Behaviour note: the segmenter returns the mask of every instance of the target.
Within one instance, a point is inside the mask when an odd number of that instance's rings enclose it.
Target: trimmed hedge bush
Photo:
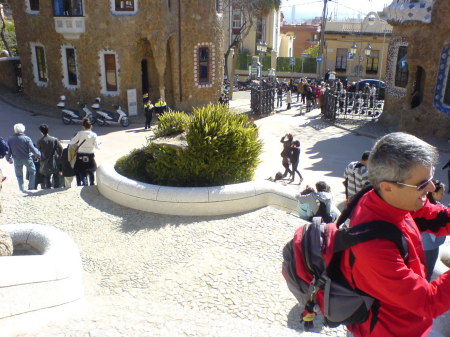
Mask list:
[[[184,132],[187,128],[190,118],[191,117],[183,112],[171,112],[169,113],[165,113],[160,116],[157,123],[158,127],[155,132],[155,137],[161,137],[165,136]]]
[[[115,167],[119,173],[133,179],[160,185],[173,186],[213,186],[238,183],[252,180],[257,166],[262,148],[262,143],[258,138],[258,131],[245,115],[239,115],[229,112],[228,108],[221,105],[209,105],[195,110],[193,115],[188,124],[186,139],[189,146],[185,149],[174,146],[151,143],[147,148],[136,150],[118,160]],[[130,161],[139,161],[139,163],[125,164]],[[141,172],[130,172],[138,169]]]

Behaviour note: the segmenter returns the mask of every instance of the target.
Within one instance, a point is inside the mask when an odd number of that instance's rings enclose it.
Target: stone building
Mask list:
[[[99,95],[106,107],[119,103],[132,116],[142,110],[142,97],[146,92],[153,101],[162,95],[172,109],[189,110],[193,107],[216,101],[221,89],[223,76],[221,0],[109,0],[97,1],[75,0],[16,0],[11,2],[23,72],[24,91],[31,99],[49,104],[56,104],[60,95],[66,95],[69,102],[82,101],[90,104]]]
[[[380,119],[382,123],[395,129],[421,135],[435,136],[441,138],[450,138],[450,30],[449,26],[450,8],[450,0],[395,0],[392,4],[385,8],[383,13],[393,27],[393,37],[389,46],[386,82],[386,98],[384,111]]]
[[[352,20],[332,21],[327,21],[324,30],[324,38],[325,42],[323,59],[324,71],[328,69],[335,71],[337,76],[346,77],[352,81],[357,81],[361,79],[373,79],[384,80],[385,76],[388,47],[392,32],[392,26],[382,19],[375,12],[371,12],[361,21]]]

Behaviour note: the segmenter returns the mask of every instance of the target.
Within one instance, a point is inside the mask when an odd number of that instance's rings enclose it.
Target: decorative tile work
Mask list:
[[[399,98],[406,96],[406,88],[398,87],[395,86],[395,79],[396,65],[399,47],[402,46],[409,46],[406,37],[396,36],[391,39],[389,46],[387,58],[387,65],[385,78],[386,80],[386,89],[388,93]]]
[[[434,102],[435,107],[440,111],[449,115],[450,115],[450,106],[444,103],[444,97],[447,83],[447,79],[449,74],[450,68],[450,43],[444,46],[441,54],[439,67],[437,72],[438,74],[435,93]]]
[[[411,3],[410,0],[394,0],[391,5],[385,8],[383,11],[389,21],[393,21],[399,23],[403,23],[409,21],[418,21],[424,23],[430,23],[432,10],[435,0],[421,0],[418,2]]]
[[[194,47],[194,74],[194,78],[195,86],[199,88],[212,88],[215,81],[216,68],[215,59],[215,45],[211,42],[203,42],[201,43],[197,43]],[[200,84],[198,80],[198,66],[199,62],[198,57],[198,50],[202,47],[208,47],[210,51],[209,64],[209,73],[211,74],[209,83]]]

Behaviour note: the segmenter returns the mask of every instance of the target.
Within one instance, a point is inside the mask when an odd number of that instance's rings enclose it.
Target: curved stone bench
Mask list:
[[[159,214],[191,216],[212,216],[233,214],[255,210],[267,206],[271,206],[292,212],[297,211],[297,203],[294,190],[269,181],[253,181],[237,184],[209,187],[174,187],[154,185],[140,182],[127,178],[117,173],[111,164],[102,164],[96,172],[98,189],[103,196],[118,204],[131,208]]]
[[[83,292],[82,274],[83,272],[81,260],[78,248],[69,235],[58,229],[50,226],[28,223],[0,225],[0,229],[10,233],[14,248],[31,252],[36,255],[24,255],[0,257],[0,324],[2,319],[21,314],[71,303],[82,298]]]

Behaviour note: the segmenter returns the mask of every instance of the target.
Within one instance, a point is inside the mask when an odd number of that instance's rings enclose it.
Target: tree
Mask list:
[[[317,57],[319,53],[319,44],[316,45],[309,48],[304,51],[305,54],[309,54],[312,58],[317,58]]]
[[[264,17],[266,15],[272,10],[279,10],[281,4],[281,0],[224,0],[224,7],[228,8],[240,10],[241,14],[241,21],[242,25],[234,40],[229,45],[224,55],[225,60],[224,65],[224,70],[225,74],[228,74],[228,57],[233,49],[234,53],[232,65],[232,77],[230,81],[230,100],[232,97],[234,72],[236,65],[236,57],[237,51],[242,42],[249,33],[254,24],[255,19]]]
[[[14,24],[12,20],[8,20],[5,16],[3,9],[8,6],[8,0],[0,0],[0,49],[6,49],[10,55],[17,54],[17,44],[15,34],[15,28]]]

